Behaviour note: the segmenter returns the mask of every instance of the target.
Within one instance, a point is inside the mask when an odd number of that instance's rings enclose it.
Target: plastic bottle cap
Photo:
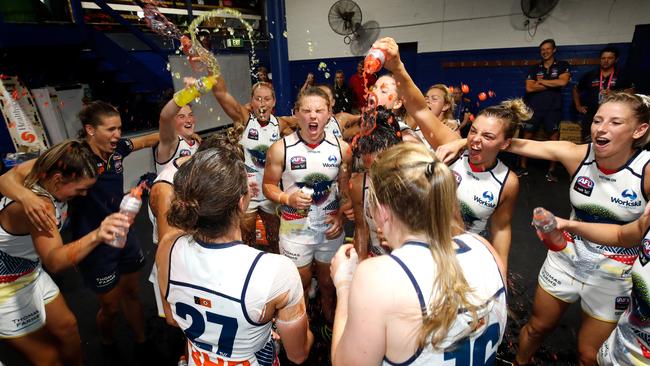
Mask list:
[[[131,195],[139,199],[141,198],[142,192],[142,188],[139,186],[135,186],[137,187],[132,188],[130,192]]]

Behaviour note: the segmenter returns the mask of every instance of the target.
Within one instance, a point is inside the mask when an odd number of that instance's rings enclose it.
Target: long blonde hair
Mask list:
[[[456,195],[456,181],[449,168],[432,154],[421,144],[402,143],[380,153],[370,169],[371,181],[371,196],[378,203],[388,207],[392,213],[413,233],[424,234],[428,237],[430,249],[436,270],[432,295],[429,302],[428,315],[424,316],[418,336],[419,347],[423,348],[428,342],[435,350],[446,336],[460,309],[471,312],[476,321],[476,307],[468,300],[472,291],[456,258],[455,247],[452,237],[463,232]]]

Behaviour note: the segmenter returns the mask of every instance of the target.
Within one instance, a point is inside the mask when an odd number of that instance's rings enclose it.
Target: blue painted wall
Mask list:
[[[470,86],[469,97],[475,101],[478,92],[491,90],[497,95],[480,104],[480,109],[510,98],[523,96],[525,92],[524,88],[528,67],[442,68],[444,62],[463,61],[510,60],[526,60],[539,59],[539,52],[537,47],[526,48],[488,49],[478,50],[419,53],[417,59],[417,69],[415,73],[415,82],[421,90],[426,90],[430,86],[437,83],[443,83],[447,85],[458,85],[462,82]],[[346,57],[323,60],[310,60],[290,61],[290,67],[293,82],[292,89],[294,99],[308,72],[314,72],[317,82],[326,82],[333,83],[334,71],[341,68],[345,73],[347,78],[355,72],[357,63],[362,57]],[[583,46],[559,46],[556,55],[556,59],[587,58],[598,58],[600,51],[605,45],[587,45]],[[571,90],[572,84],[577,82],[585,72],[597,66],[593,65],[573,66],[571,86],[564,89],[564,120],[577,120],[576,113],[572,103]],[[620,43],[615,45],[620,51],[619,65],[626,65],[630,43]],[[326,63],[331,75],[329,79],[325,78],[324,72],[317,69],[321,61]]]

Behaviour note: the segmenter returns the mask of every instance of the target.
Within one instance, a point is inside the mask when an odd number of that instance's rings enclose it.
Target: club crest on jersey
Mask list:
[[[273,132],[271,137],[271,141],[277,141],[279,138],[279,136],[278,132]]]
[[[118,153],[114,153],[112,158],[115,172],[117,173],[121,173],[123,170],[122,159],[122,155]]]
[[[641,250],[639,254],[639,260],[642,266],[645,266],[650,260],[650,240],[646,238],[644,238],[642,242]]]
[[[181,151],[180,149],[179,156],[182,157],[189,156],[191,155],[191,151],[188,149],[182,149]]]
[[[484,191],[481,197],[474,195],[473,200],[483,206],[491,208],[496,208],[496,204],[492,201],[494,201],[494,194],[490,191]]]
[[[257,129],[255,129],[251,128],[248,133],[248,139],[255,140],[259,140],[259,133]]]
[[[291,169],[292,170],[306,169],[306,164],[307,160],[305,157],[301,156],[295,156],[290,159],[290,163]]]
[[[591,179],[585,176],[581,176],[576,179],[576,182],[573,188],[576,191],[584,195],[589,196],[590,196],[592,192],[595,185],[594,181]]]
[[[327,160],[329,161],[327,163],[323,163],[323,167],[328,168],[339,168],[338,159],[335,155],[330,155]]]
[[[204,307],[211,308],[211,300],[195,296],[194,297],[194,303],[197,305],[203,306]]]
[[[620,197],[610,197],[612,203],[615,203],[622,207],[640,207],[642,204],[641,200],[637,200],[638,194],[634,190],[630,189],[626,189],[621,192]]]
[[[630,303],[630,297],[626,296],[622,296],[620,297],[616,297],[615,302],[615,310],[626,310]]]
[[[461,185],[460,184],[462,181],[462,176],[457,172],[456,171],[452,171],[456,181],[457,185]]]

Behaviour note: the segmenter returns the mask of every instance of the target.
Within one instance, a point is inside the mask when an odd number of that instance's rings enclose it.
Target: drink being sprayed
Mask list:
[[[567,246],[567,238],[565,233],[557,228],[557,221],[554,215],[550,212],[540,207],[536,207],[533,212],[533,224],[535,227],[540,238],[550,251],[561,251]]]
[[[140,209],[142,204],[141,198],[142,190],[142,185],[139,185],[131,190],[129,194],[125,195],[121,202],[120,207],[120,213],[128,217],[129,225],[131,225]],[[119,248],[124,248],[126,241],[128,230],[126,228],[124,233],[115,235],[115,239],[108,244],[114,247]]]
[[[373,74],[381,70],[386,60],[386,55],[384,51],[376,48],[372,48],[368,53],[365,58],[364,63],[364,73]]]

